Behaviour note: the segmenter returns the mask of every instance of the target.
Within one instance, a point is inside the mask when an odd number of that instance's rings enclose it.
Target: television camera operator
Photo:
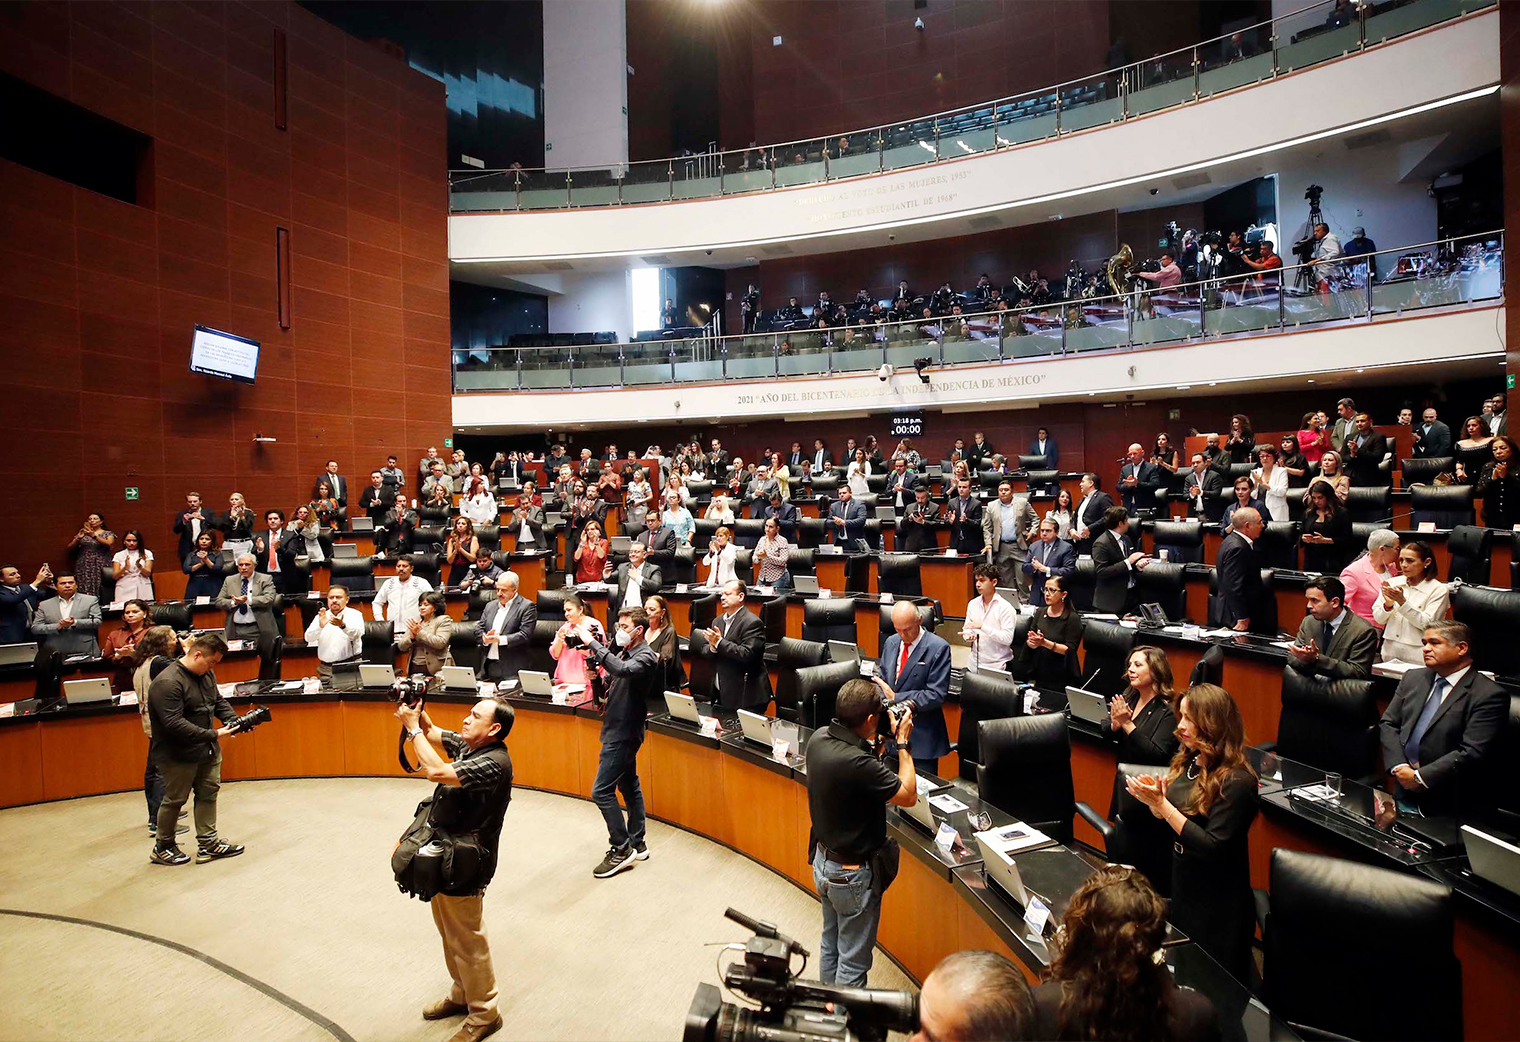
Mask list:
[[[880,689],[871,681],[853,678],[840,688],[834,721],[813,733],[806,748],[808,798],[813,840],[812,863],[815,886],[821,898],[823,918],[819,971],[822,983],[864,987],[872,962],[883,894],[897,873],[899,848],[886,834],[886,805],[913,806],[917,799],[916,773],[908,746],[913,727],[911,708],[904,704],[887,715]],[[896,771],[881,756],[889,747],[881,722],[887,720],[895,745]]]
[[[443,730],[433,723],[419,702],[400,701],[395,714],[405,728],[419,768],[416,775],[437,784],[433,795],[419,805],[413,822],[392,853],[392,865],[400,889],[429,902],[452,983],[448,996],[423,1008],[424,1020],[467,1017],[449,1042],[478,1042],[501,1028],[494,971],[483,920],[483,895],[496,869],[503,820],[512,794],[513,769],[505,741],[513,726],[514,710],[506,701],[486,697],[473,705],[458,732]],[[445,762],[438,749],[446,752],[453,762]]]

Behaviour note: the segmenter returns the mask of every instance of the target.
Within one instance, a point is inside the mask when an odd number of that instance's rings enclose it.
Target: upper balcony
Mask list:
[[[731,267],[780,252],[828,252],[934,238],[1130,205],[1129,196],[1157,184],[1165,191],[1202,174],[1239,181],[1274,169],[1275,155],[1447,108],[1498,89],[1497,15],[1491,0],[1406,0],[1360,5],[1347,25],[1326,25],[1334,0],[1256,27],[1261,52],[1226,61],[1227,38],[1079,81],[918,121],[759,150],[631,165],[625,170],[468,172],[454,177],[449,255],[456,265],[480,265],[471,281],[549,270],[702,264]]]

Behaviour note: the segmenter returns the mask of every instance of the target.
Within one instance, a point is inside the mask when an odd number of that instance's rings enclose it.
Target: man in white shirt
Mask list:
[[[33,635],[43,640],[45,648],[57,650],[64,656],[98,654],[97,635],[101,619],[101,611],[98,599],[88,594],[78,593],[76,579],[71,573],[56,578],[56,597],[40,601],[33,613],[30,628]]]
[[[422,596],[433,589],[430,583],[414,575],[412,561],[404,556],[397,560],[395,576],[387,578],[377,591],[373,604],[375,621],[393,621],[395,635],[399,637],[407,631],[410,621],[420,621],[419,602]]]
[[[962,636],[970,644],[971,653],[966,667],[968,672],[978,669],[1004,669],[1012,654],[1012,642],[1017,622],[1017,614],[1010,602],[996,592],[1000,577],[998,567],[984,563],[978,565],[973,573],[977,594],[966,607]]]
[[[344,586],[332,586],[327,593],[327,603],[312,620],[305,633],[306,644],[316,646],[319,660],[318,675],[325,682],[331,682],[334,663],[349,661],[361,655],[365,621],[357,609],[348,606],[349,594]]]
[[[1312,234],[1316,242],[1312,258],[1319,293],[1323,295],[1330,292],[1331,285],[1330,280],[1341,277],[1341,266],[1339,262],[1343,252],[1338,237],[1332,233],[1326,223],[1315,224]]]

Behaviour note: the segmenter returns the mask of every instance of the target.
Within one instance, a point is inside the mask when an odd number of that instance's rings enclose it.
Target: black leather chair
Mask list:
[[[274,634],[261,637],[258,648],[260,661],[258,680],[268,682],[274,682],[282,680],[282,662],[285,639],[283,633],[275,632]]]
[[[887,474],[885,473],[867,475],[866,479],[869,491],[879,497],[885,492],[886,486]]]
[[[881,520],[871,515],[865,522],[864,538],[872,550],[880,550],[882,543],[882,529]],[[868,505],[867,509],[874,513],[874,505]]]
[[[456,622],[450,632],[449,651],[455,665],[478,671],[484,651],[471,623]]]
[[[112,569],[109,565],[101,568],[100,583],[97,599],[103,610],[115,601],[115,581]],[[280,580],[276,579],[277,587]]]
[[[800,711],[795,672],[800,668],[823,665],[829,661],[829,652],[826,644],[797,638],[783,637],[778,643],[777,658],[778,675],[774,695],[779,718],[795,722],[800,721]]]
[[[753,564],[752,553],[750,549],[735,545],[735,570],[737,577],[748,585],[753,580]]]
[[[545,619],[540,613],[530,634],[528,652],[528,668],[535,671],[546,672],[552,676],[557,666],[550,649],[554,638],[564,619]],[[483,648],[477,658],[484,657]]]
[[[365,620],[364,631],[361,641],[361,653],[360,658],[362,662],[374,664],[394,664],[394,626],[392,622]]]
[[[1403,488],[1408,489],[1417,484],[1433,482],[1436,476],[1441,473],[1450,473],[1454,471],[1455,463],[1455,456],[1442,456],[1404,459],[1400,461],[1400,467]]]
[[[841,480],[836,474],[829,473],[817,476],[813,478],[810,486],[814,495],[832,500],[837,498],[837,493]]]
[[[823,643],[833,639],[854,644],[858,642],[855,615],[855,601],[850,598],[815,598],[803,602],[803,639]]]
[[[693,547],[702,549],[704,556],[717,531],[721,524],[717,521],[698,518],[694,524]]]
[[[1278,752],[1282,757],[1348,778],[1371,782],[1377,773],[1379,752],[1378,736],[1379,714],[1373,681],[1356,679],[1322,680],[1289,666],[1284,668],[1277,741],[1258,746]]]
[[[481,548],[493,551],[500,549],[501,531],[500,526],[496,524],[485,524],[475,526],[474,531]]]
[[[1092,611],[1096,581],[1096,565],[1089,556],[1077,560],[1071,579],[1071,589],[1070,598],[1079,611],[1084,612]]]
[[[1182,563],[1201,563],[1204,559],[1202,525],[1192,521],[1155,521],[1151,527],[1153,553],[1158,557],[1162,549],[1167,549],[1169,562]]]
[[[711,498],[714,482],[710,480],[691,480],[686,483],[686,487],[694,502],[707,503]]]
[[[350,594],[358,592],[373,592],[375,588],[372,557],[365,556],[353,558],[334,558],[329,563],[330,584],[346,587]]]
[[[1511,560],[1510,569],[1511,589],[1520,589],[1520,533],[1512,533],[1511,538]]]
[[[1416,526],[1422,523],[1432,523],[1438,528],[1444,529],[1473,525],[1475,521],[1474,504],[1474,485],[1447,485],[1417,485],[1410,488],[1411,504],[1411,523]]]
[[[938,602],[929,602],[916,605],[922,628],[931,633],[941,620]],[[879,607],[880,640],[883,646],[887,637],[896,632],[892,622],[892,614],[896,604],[884,604]]]
[[[564,600],[576,592],[571,589],[559,589],[549,590],[545,589],[538,592],[535,598],[535,603],[538,619],[552,620],[557,623],[565,621]]]
[[[150,604],[149,615],[152,625],[163,625],[171,627],[177,633],[183,633],[192,629],[193,624],[192,607],[185,603],[154,603]]]
[[[705,629],[711,626],[715,619],[719,608],[719,595],[715,592],[693,598],[689,606],[689,620],[693,629]]]
[[[406,555],[412,564],[414,575],[426,581],[435,589],[441,588],[441,564],[440,555],[428,552],[426,553],[414,553]]]
[[[434,547],[442,547],[445,541],[445,527],[440,524],[419,524],[413,527],[411,537],[411,546],[405,549],[416,551],[433,551]]]
[[[1150,774],[1164,775],[1167,768],[1162,765],[1119,763],[1116,770],[1113,795],[1114,817],[1112,822],[1083,801],[1076,804],[1076,811],[1102,838],[1105,857],[1110,863],[1127,864],[1139,869],[1163,897],[1170,897],[1174,833],[1128,792],[1125,781],[1128,777]]]
[[[730,526],[734,532],[736,544],[742,549],[752,550],[764,533],[764,519],[738,519],[733,526]]]
[[[1059,488],[1059,470],[1041,469],[1027,471],[1027,488],[1031,493],[1043,488],[1047,491]]]
[[[1123,691],[1127,683],[1126,676],[1128,659],[1136,644],[1138,631],[1106,621],[1090,620],[1085,625],[1083,632],[1083,662],[1082,673],[1084,684],[1088,689],[1105,696],[1113,696]]]
[[[1387,487],[1352,487],[1349,491],[1345,505],[1353,522],[1364,522],[1389,523],[1392,515],[1392,489]]]
[[[1495,784],[1490,791],[1495,795],[1495,815],[1499,826],[1511,834],[1520,834],[1520,789],[1513,785]],[[1520,694],[1511,694],[1506,724],[1502,732],[1498,753],[1494,758],[1494,762],[1506,765],[1515,763],[1520,757]]]
[[[1520,590],[1504,590],[1463,584],[1449,590],[1453,617],[1471,627],[1473,634],[1473,649],[1474,663],[1479,669],[1491,671],[1500,676],[1520,676],[1520,642],[1515,639],[1520,630]]]
[[[1491,570],[1494,530],[1468,525],[1461,525],[1453,528],[1448,537],[1447,545],[1450,557],[1447,582],[1459,579],[1467,584],[1488,585]]]
[[[1262,930],[1264,997],[1271,1010],[1305,1037],[1417,1040],[1463,1038],[1461,967],[1453,952],[1454,918],[1450,888],[1420,875],[1277,847],[1270,860],[1270,895]],[[1347,1001],[1351,995],[1388,995],[1388,967],[1382,959],[1336,958],[1333,953],[1342,952],[1349,937],[1361,952],[1418,952],[1419,971],[1407,1001]],[[1334,972],[1326,972],[1326,957],[1333,958]]]
[[[853,553],[844,559],[844,592],[864,594],[868,591],[870,567],[873,558],[867,555]]]
[[[678,547],[668,569],[663,573],[666,584],[686,583],[691,585],[698,581],[696,574],[697,569],[696,565],[698,558],[693,547],[684,545]]]
[[[1223,666],[1224,656],[1222,648],[1218,645],[1212,645],[1194,665],[1189,675],[1188,688],[1205,683],[1223,686]]]
[[[982,760],[976,771],[979,796],[984,800],[1030,824],[1062,843],[1072,842],[1075,804],[1068,725],[1064,713],[1049,713],[1036,716],[1019,716],[981,722],[978,726],[978,747]]]
[[[1298,541],[1300,526],[1298,522],[1273,520],[1264,526],[1260,542],[1264,562],[1267,567],[1295,570],[1299,569],[1299,546]]]
[[[878,559],[878,588],[881,593],[890,593],[897,597],[917,597],[922,596],[920,561],[917,555],[912,553],[883,553]]]
[[[956,748],[959,760],[959,778],[972,782],[976,781],[976,771],[981,762],[978,726],[982,721],[1002,719],[1018,715],[1022,709],[1022,700],[1018,693],[1018,686],[1012,678],[996,678],[972,670],[963,676],[960,689],[961,713]]]
[[[760,614],[765,630],[767,645],[777,645],[785,636],[787,599],[785,595],[770,598],[762,602]]]
[[[797,538],[797,542],[800,547],[812,550],[818,547],[827,541],[827,527],[826,518],[803,517],[799,519]]]
[[[1017,470],[1026,474],[1032,471],[1039,471],[1047,469],[1047,456],[1040,454],[1030,455],[1020,454],[1017,458]]]
[[[845,683],[859,676],[858,665],[852,660],[798,668],[795,673],[795,681],[799,715],[802,725],[815,728],[825,726],[834,718],[838,692]]]
[[[994,496],[999,486],[1008,476],[989,470],[979,470],[976,475],[976,485],[982,490]]]
[[[806,549],[799,547],[792,547],[788,553],[787,568],[788,572],[793,575],[816,575],[815,553],[814,549]]]
[[[1185,574],[1187,565],[1169,561],[1151,560],[1136,576],[1136,588],[1140,603],[1159,602],[1169,621],[1180,621],[1186,614]]]

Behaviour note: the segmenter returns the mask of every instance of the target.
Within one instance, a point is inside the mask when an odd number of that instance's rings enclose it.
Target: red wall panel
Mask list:
[[[313,477],[333,455],[356,483],[390,451],[410,461],[449,434],[444,87],[286,2],[186,4],[156,1],[139,5],[22,3],[5,5],[0,69],[154,138],[143,205],[133,206],[0,162],[0,347],[16,408],[0,422],[13,448],[0,467],[10,493],[0,503],[4,556],[32,570],[44,558],[61,570],[64,545],[87,511],[101,511],[114,531],[140,528],[168,571],[176,544],[168,523],[188,490],[199,490],[215,510],[237,489],[256,509],[291,508],[308,497]],[[261,341],[259,382],[250,388],[188,373],[191,327],[200,322]],[[290,227],[292,327],[278,327],[276,227]],[[288,32],[288,131],[275,126],[275,30]],[[275,444],[253,444],[254,434],[277,437]]]

